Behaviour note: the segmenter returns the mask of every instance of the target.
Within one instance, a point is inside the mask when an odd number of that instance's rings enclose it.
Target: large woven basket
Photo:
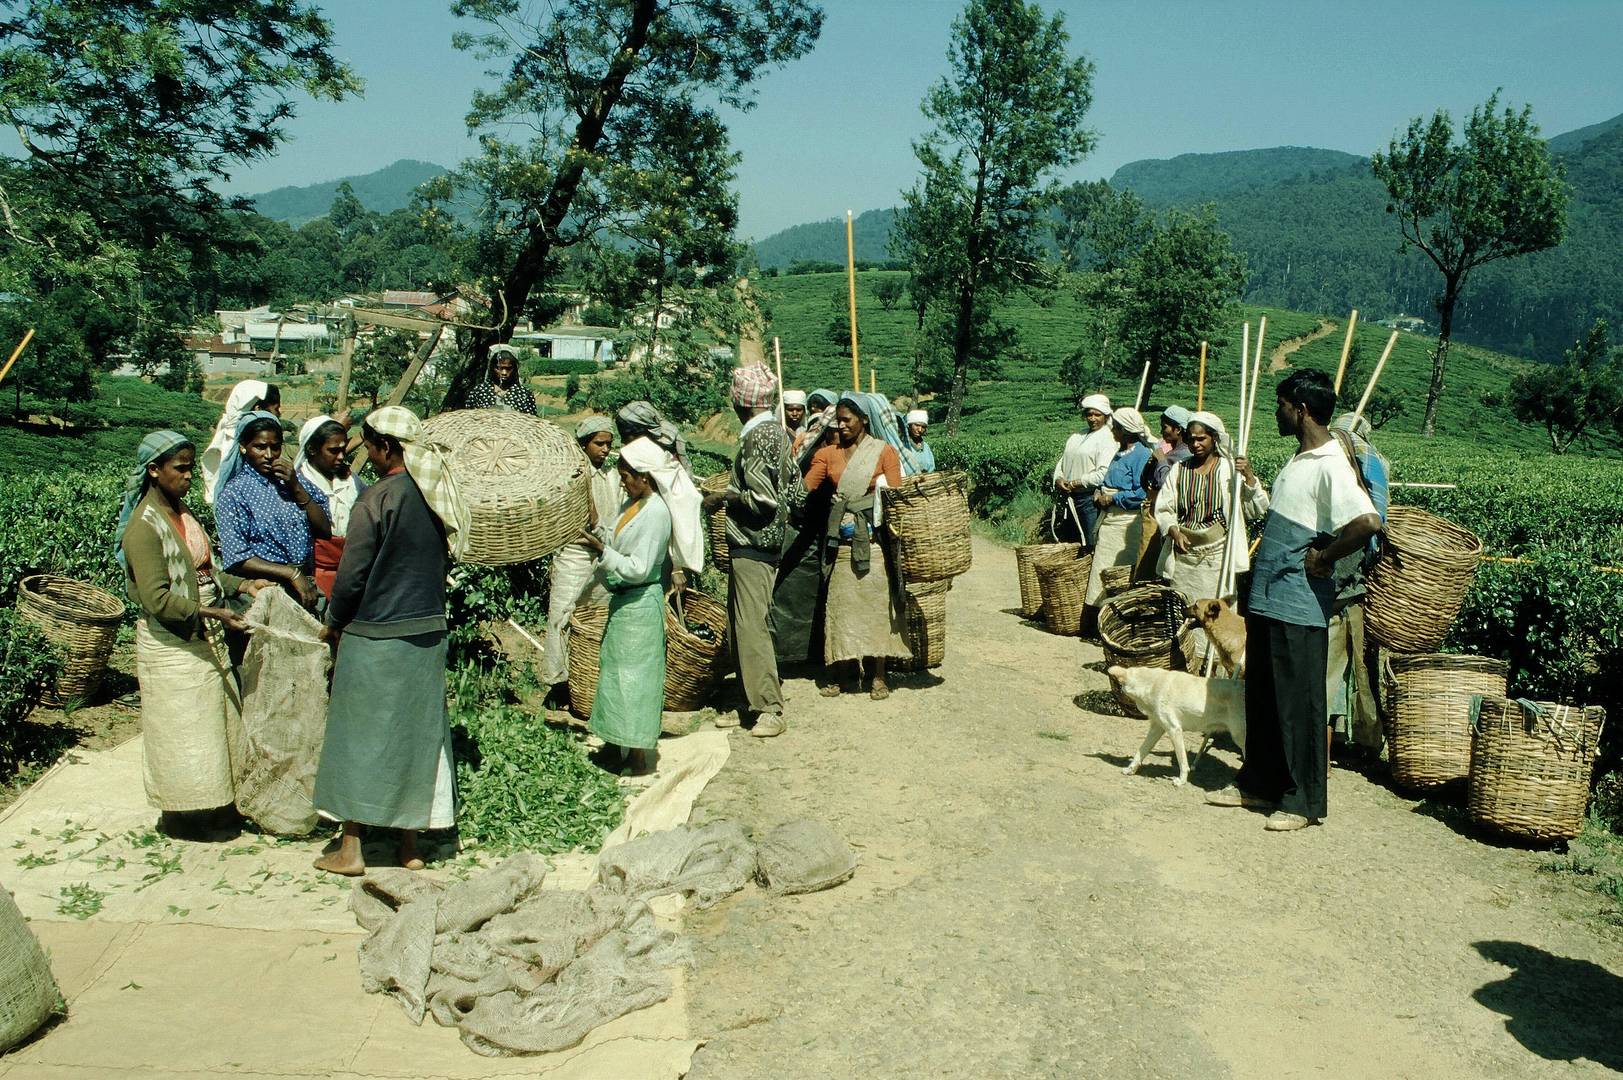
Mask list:
[[[1041,602],[1041,613],[1051,633],[1068,636],[1079,636],[1092,558],[1091,553],[1084,555],[1062,553],[1037,560],[1034,564],[1034,571],[1038,579]]]
[[[970,513],[968,503],[968,477],[960,472],[938,472],[909,477],[896,487],[887,490],[884,501],[884,521],[894,540],[894,549],[899,570],[906,582],[930,582],[944,580],[967,572],[971,567]]]
[[[1365,603],[1367,631],[1380,643],[1399,653],[1432,653],[1439,647],[1459,612],[1482,557],[1483,544],[1472,532],[1414,507],[1392,506],[1389,510],[1381,556],[1368,573]]]
[[[666,672],[662,708],[672,712],[690,712],[702,707],[727,670],[727,617],[725,607],[704,594],[688,589],[682,594],[685,621],[707,627],[712,636],[708,641],[680,623],[671,605],[666,606]],[[589,719],[599,678],[601,642],[608,620],[608,607],[596,606],[576,609],[569,624],[569,662],[568,683],[571,712],[582,719]]]
[[[1133,565],[1122,565],[1109,567],[1102,569],[1100,574],[1101,590],[1102,596],[1109,597],[1117,595],[1126,591],[1132,587],[1132,580],[1134,569]]]
[[[947,632],[946,613],[947,594],[951,587],[950,581],[923,583],[911,583],[907,585],[903,635],[911,654],[909,665],[912,670],[923,670],[940,666],[944,659]]]
[[[1582,829],[1605,713],[1602,708],[1538,703],[1534,712],[1501,697],[1484,697],[1480,704],[1471,751],[1468,809],[1473,820],[1518,838],[1546,842],[1572,839]]]
[[[452,411],[437,415],[424,422],[424,437],[437,444],[447,457],[451,474],[471,515],[470,533],[463,557],[464,562],[492,566],[527,562],[551,554],[578,538],[589,519],[591,465],[570,433],[534,416],[514,411],[481,409]]]
[[[1472,697],[1477,695],[1502,697],[1506,690],[1507,664],[1497,659],[1460,655],[1393,655],[1386,666],[1384,722],[1393,780],[1405,788],[1425,790],[1467,777],[1470,765]]]
[[[63,663],[56,683],[41,697],[45,704],[54,706],[93,699],[99,688],[125,612],[125,603],[99,587],[57,575],[42,574],[25,577],[18,584],[17,613],[38,625],[43,635],[62,652]]]
[[[727,511],[723,506],[708,516],[707,529],[711,550],[711,561],[720,572],[727,573],[730,569],[730,546],[726,537]],[[705,478],[699,485],[700,490],[705,494],[724,492],[728,488],[730,474],[726,471]]]
[[[1068,555],[1074,557],[1081,551],[1078,543],[1027,544],[1015,548],[1020,596],[1020,611],[1026,618],[1036,618],[1042,613],[1042,601],[1040,583],[1036,574],[1035,563],[1041,559],[1059,555]]]
[[[1187,616],[1187,601],[1174,589],[1158,585],[1142,585],[1105,599],[1100,607],[1098,629],[1107,666],[1145,667],[1187,671],[1191,666],[1193,637]],[[1118,703],[1130,715],[1142,715],[1117,686],[1115,690]]]

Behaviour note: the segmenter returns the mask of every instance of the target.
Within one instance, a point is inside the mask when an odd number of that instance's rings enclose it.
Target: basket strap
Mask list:
[[[1480,714],[1484,698],[1483,695],[1471,695],[1469,707],[1469,722],[1471,730],[1476,734],[1481,734],[1483,730]],[[1389,678],[1391,673],[1390,661],[1385,664]]]

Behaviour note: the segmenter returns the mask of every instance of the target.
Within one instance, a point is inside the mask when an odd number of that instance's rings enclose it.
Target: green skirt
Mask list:
[[[613,745],[638,749],[655,748],[661,729],[666,664],[665,607],[662,584],[656,582],[612,592],[608,607],[609,614],[600,649],[598,680],[589,723],[590,731]]]
[[[336,657],[326,735],[315,783],[314,804],[318,810],[340,820],[400,829],[430,828],[442,755],[449,753],[450,738],[445,694],[446,632],[438,631],[406,638],[372,639],[345,633]]]

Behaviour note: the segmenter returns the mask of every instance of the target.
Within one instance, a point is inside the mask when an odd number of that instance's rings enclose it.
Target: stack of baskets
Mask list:
[[[1080,636],[1087,588],[1093,556],[1091,552],[1082,555],[1078,545],[1069,545],[1074,551],[1044,557],[1033,562],[1033,571],[1038,581],[1041,615],[1052,633],[1069,636]]]
[[[724,606],[702,593],[688,588],[682,592],[682,617],[678,617],[673,604],[665,606],[666,664],[663,709],[670,712],[690,712],[701,708],[727,672],[727,613]],[[571,711],[582,719],[589,719],[599,678],[601,644],[608,617],[606,606],[578,608],[570,620],[568,685]]]
[[[480,409],[450,411],[431,417],[423,426],[425,440],[437,444],[448,460],[449,471],[470,511],[470,530],[462,561],[491,566],[528,562],[553,553],[578,538],[589,519],[591,465],[571,434],[540,418],[519,412]]]
[[[37,625],[45,637],[62,653],[63,662],[56,683],[41,697],[45,704],[55,706],[91,700],[98,691],[126,609],[123,602],[99,587],[57,575],[39,574],[23,578],[18,585],[17,613]]]
[[[1063,556],[1078,557],[1081,544],[1073,543],[1025,544],[1015,548],[1020,597],[1020,612],[1024,617],[1033,619],[1042,616],[1043,606],[1040,584],[1034,565],[1039,561],[1050,557]]]
[[[891,549],[907,593],[904,623],[915,669],[938,666],[943,661],[946,638],[946,595],[953,577],[967,572],[971,565],[970,511],[968,504],[968,478],[964,473],[948,471],[922,474],[908,478],[884,493],[883,521],[891,539]]]
[[[707,531],[711,549],[711,561],[720,572],[727,573],[730,568],[730,546],[726,536],[727,512],[724,505],[708,516]],[[724,471],[705,478],[699,485],[700,491],[706,495],[725,492],[730,481],[730,472]]]
[[[1106,664],[1111,666],[1160,668],[1170,670],[1189,670],[1193,656],[1193,634],[1187,619],[1187,603],[1176,589],[1159,585],[1142,585],[1125,591],[1105,600],[1100,609],[1098,627]],[[1142,715],[1117,686],[1115,690],[1118,703],[1130,716]]]

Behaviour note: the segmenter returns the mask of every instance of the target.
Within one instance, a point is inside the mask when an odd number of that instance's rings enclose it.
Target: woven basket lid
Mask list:
[[[425,421],[424,432],[443,447],[460,494],[470,509],[471,527],[464,562],[499,566],[530,561],[553,553],[576,539],[588,521],[590,463],[572,435],[548,421],[516,411],[478,409],[444,412]]]

